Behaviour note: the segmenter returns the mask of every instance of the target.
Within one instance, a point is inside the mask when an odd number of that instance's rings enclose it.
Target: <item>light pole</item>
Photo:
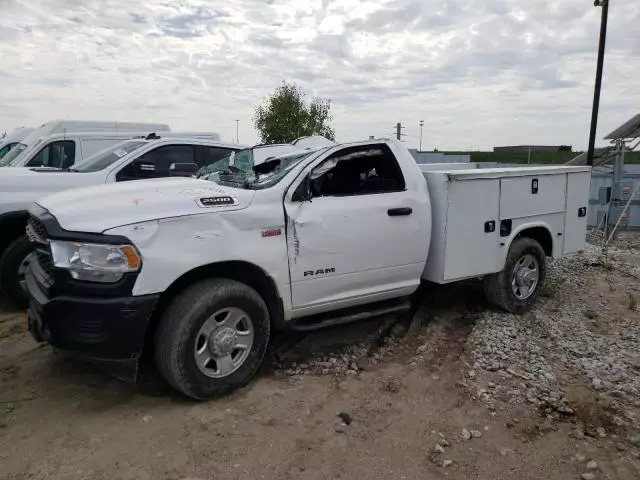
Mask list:
[[[420,128],[420,135],[419,150],[417,151],[422,151],[422,141],[423,129],[424,121],[422,120],[421,119],[419,124]]]
[[[239,121],[240,120],[236,119],[236,142],[239,143]]]
[[[602,7],[600,32],[598,50],[596,75],[592,111],[588,150],[587,155],[587,165],[592,165],[594,156],[595,140],[599,107],[603,68],[607,25],[609,0],[594,0],[594,6],[598,7]]]

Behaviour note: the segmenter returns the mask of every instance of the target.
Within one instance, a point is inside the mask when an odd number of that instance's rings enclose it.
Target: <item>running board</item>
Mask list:
[[[362,306],[356,309],[352,308],[344,310],[344,314],[340,316],[332,316],[327,318],[327,314],[323,314],[305,318],[292,323],[289,328],[294,331],[303,332],[309,332],[335,326],[342,325],[380,316],[391,315],[396,315],[404,313],[411,309],[411,303],[407,297],[399,300],[380,302],[373,304]],[[336,312],[331,312],[335,315]]]

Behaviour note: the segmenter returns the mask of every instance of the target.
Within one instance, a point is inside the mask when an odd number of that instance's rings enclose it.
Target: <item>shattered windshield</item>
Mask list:
[[[251,172],[253,165],[253,148],[249,148],[237,152],[233,152],[218,160],[208,165],[203,166],[197,173],[198,178],[206,177],[205,180],[210,175],[218,172],[240,170],[246,172]]]
[[[261,164],[258,172],[255,167],[244,170],[239,168],[226,168],[204,177],[206,179],[224,185],[228,185],[233,187],[254,190],[268,188],[278,183],[286,174],[303,160],[327,150],[332,147],[328,146],[320,149],[308,150],[291,155],[287,155],[268,160]],[[272,168],[264,168],[268,163]]]

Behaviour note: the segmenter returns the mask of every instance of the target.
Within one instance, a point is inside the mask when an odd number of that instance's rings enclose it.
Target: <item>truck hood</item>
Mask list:
[[[141,180],[69,190],[40,199],[37,203],[54,215],[64,230],[100,233],[116,227],[148,221],[174,217],[244,209],[252,202],[255,191],[224,187],[209,181],[190,178],[162,178],[164,179]]]
[[[98,174],[90,173],[77,173],[58,170],[46,170],[18,167],[0,167],[0,214],[27,210],[30,205],[38,199],[52,193],[77,187],[82,187],[93,184],[104,184],[104,178]]]
[[[4,193],[13,192],[35,191],[38,192],[53,192],[76,186],[83,186],[97,182],[95,176],[91,174],[64,171],[59,169],[45,168],[9,167],[0,168],[0,192]]]

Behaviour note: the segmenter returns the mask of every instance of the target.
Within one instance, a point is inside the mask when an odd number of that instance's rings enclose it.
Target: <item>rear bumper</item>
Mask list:
[[[150,319],[158,299],[159,295],[135,296],[108,298],[60,295],[50,299],[47,295],[47,276],[36,261],[31,261],[26,273],[26,281],[29,299],[28,319],[29,329],[33,337],[38,341],[45,341],[60,349],[77,354],[89,359],[101,361],[116,368],[111,369],[117,376],[128,377],[135,375],[138,360],[141,356]],[[132,375],[126,372],[133,367]],[[122,368],[124,374],[117,374]]]

